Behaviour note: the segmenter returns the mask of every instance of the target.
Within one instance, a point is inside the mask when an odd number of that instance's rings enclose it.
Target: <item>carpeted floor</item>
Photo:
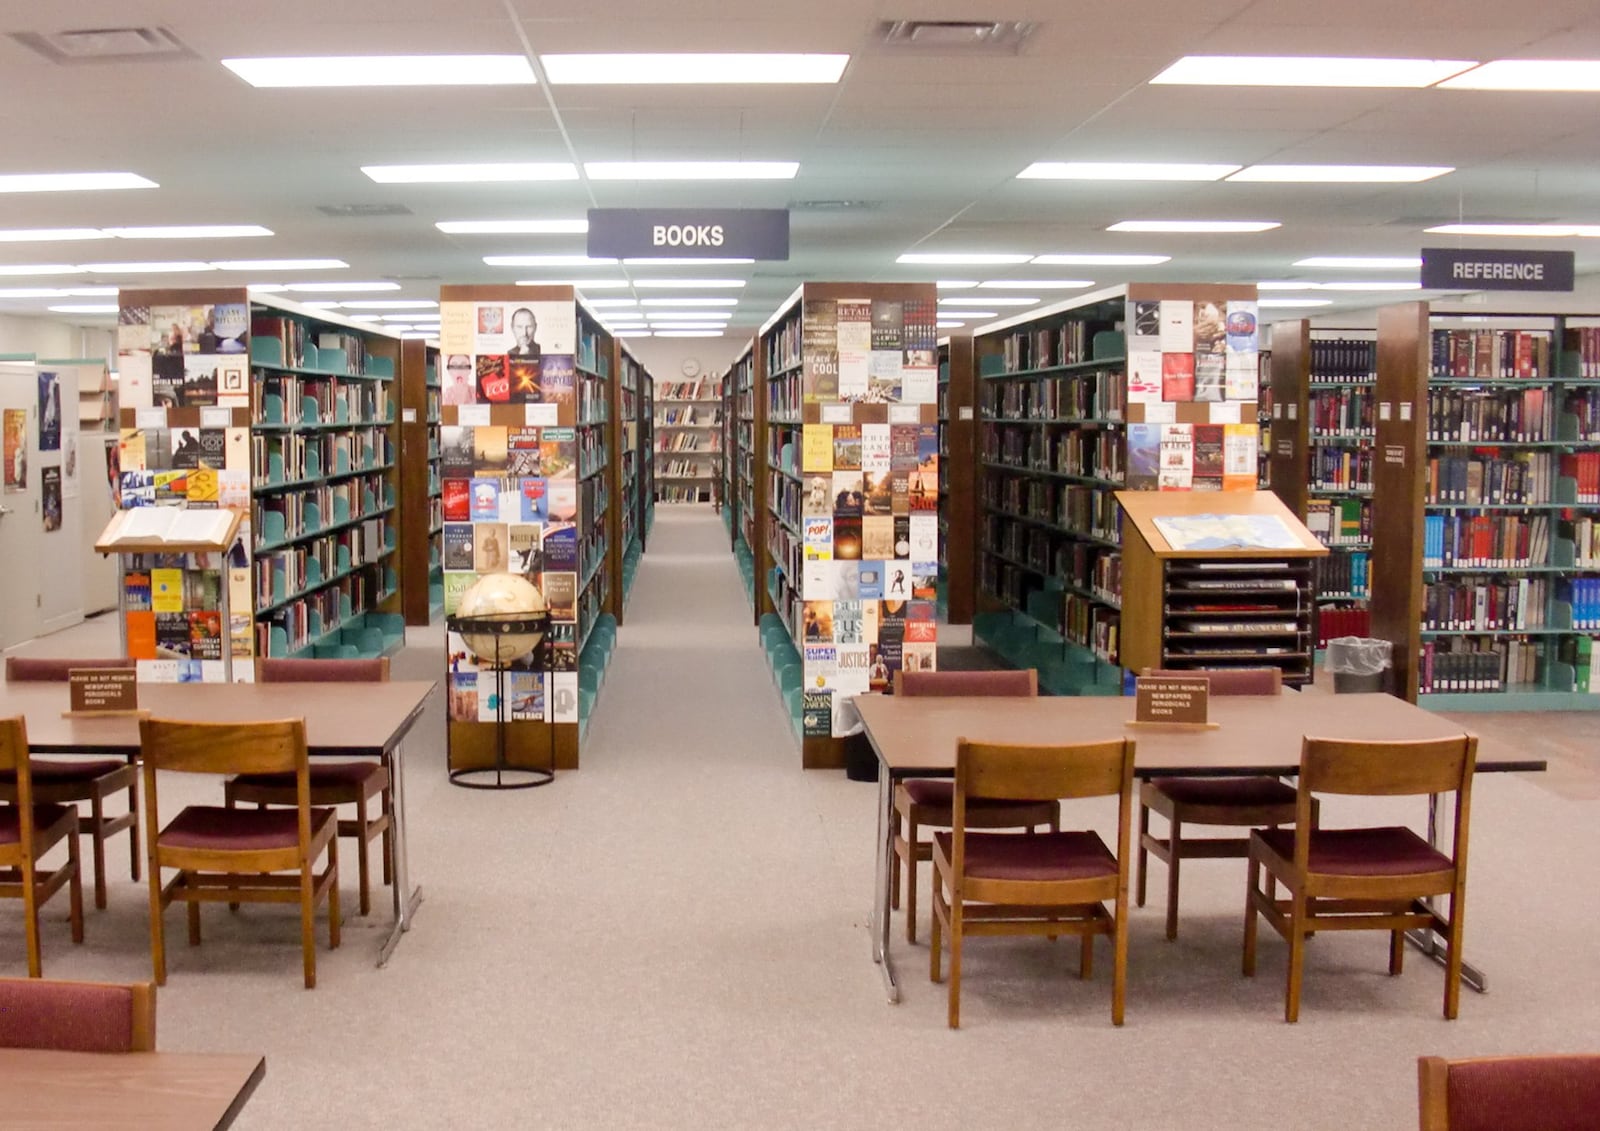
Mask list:
[[[1238,861],[1186,866],[1181,941],[1165,943],[1157,904],[1135,914],[1126,1027],[1110,1026],[1107,951],[1091,983],[1076,981],[1076,947],[1029,940],[979,940],[968,947],[962,1032],[945,1029],[943,988],[928,983],[926,946],[909,947],[893,924],[905,1002],[887,1006],[867,945],[875,790],[832,772],[805,773],[769,680],[721,525],[708,509],[662,508],[582,755],[584,768],[539,791],[496,795],[451,788],[444,778],[442,703],[434,702],[409,745],[410,863],[426,899],[388,969],[374,968],[389,914],[347,920],[344,947],[319,953],[319,989],[300,988],[296,913],[291,909],[209,910],[201,948],[183,945],[181,912],[171,912],[170,978],[159,999],[161,1048],[266,1053],[268,1075],[236,1126],[243,1128],[820,1127],[1367,1128],[1415,1126],[1415,1056],[1595,1048],[1600,998],[1591,987],[1600,849],[1594,801],[1507,776],[1481,779],[1474,804],[1468,957],[1491,973],[1490,995],[1465,994],[1459,1022],[1440,1019],[1441,972],[1413,953],[1401,978],[1388,979],[1382,935],[1320,936],[1312,942],[1301,1023],[1281,1022],[1284,946],[1267,933],[1256,980],[1238,975],[1244,879]],[[71,945],[60,898],[46,912],[45,972],[61,978],[131,980],[149,977],[146,890],[126,879],[125,840],[113,850],[112,907],[88,914],[86,944]],[[422,630],[396,662],[396,678],[438,678],[442,630]],[[1574,782],[1592,781],[1587,719],[1547,720],[1531,744],[1564,727]],[[117,646],[105,619],[30,646],[61,655]],[[0,974],[23,973],[21,917],[0,907]],[[1415,807],[1387,805],[1329,816],[1421,818]]]

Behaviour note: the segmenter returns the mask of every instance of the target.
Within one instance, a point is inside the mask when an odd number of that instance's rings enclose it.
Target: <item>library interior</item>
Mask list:
[[[0,1123],[17,1127],[858,1127],[909,1116],[938,1127],[1563,1129],[1600,1126],[1600,1003],[1582,989],[1600,897],[1564,878],[1600,869],[1600,672],[1600,10],[1578,1],[1146,0],[1121,8],[1036,0],[782,5],[630,0],[284,0],[250,9],[184,0],[66,0],[8,14],[0,33],[7,153],[0,161],[0,870]]]

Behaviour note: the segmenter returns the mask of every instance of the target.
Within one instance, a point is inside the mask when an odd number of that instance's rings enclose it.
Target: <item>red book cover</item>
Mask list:
[[[471,520],[470,505],[470,479],[443,479],[441,486],[441,497],[444,520],[449,521],[465,522]]]
[[[156,659],[156,638],[155,613],[148,611],[126,613],[127,630],[126,634],[127,656],[132,659]]]
[[[1192,354],[1167,353],[1162,355],[1162,400],[1171,402],[1182,401],[1190,401],[1194,400],[1195,381],[1194,358]]]

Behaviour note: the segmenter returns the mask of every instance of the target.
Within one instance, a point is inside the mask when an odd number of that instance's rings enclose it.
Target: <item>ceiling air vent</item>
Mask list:
[[[895,50],[949,53],[1018,54],[1039,25],[1024,21],[957,20],[906,20],[881,22],[878,28],[878,41],[884,45]]]
[[[868,211],[880,208],[882,202],[870,200],[838,199],[814,199],[794,201],[789,204],[790,211],[825,212]]]
[[[9,34],[13,40],[58,64],[80,64],[163,61],[193,58],[195,54],[165,28],[126,27],[72,30],[50,33],[25,32]]]
[[[317,206],[317,210],[329,216],[340,218],[363,218],[405,216],[414,214],[409,208],[400,203],[355,203],[351,204],[323,205]]]

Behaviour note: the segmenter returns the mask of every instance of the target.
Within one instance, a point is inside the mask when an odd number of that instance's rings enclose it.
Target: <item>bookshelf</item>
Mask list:
[[[443,538],[440,356],[437,344],[419,339],[406,339],[400,345],[400,519],[402,606],[407,625],[427,625],[434,615],[443,611]]]
[[[694,380],[663,382],[657,391],[654,425],[656,435],[654,452],[657,501],[671,503],[712,503],[722,463],[722,381],[715,377],[702,377]]]
[[[241,288],[122,291],[119,297],[120,502],[124,508],[148,504],[235,508],[250,514],[228,556],[231,655],[310,658],[379,655],[398,647],[404,628],[398,605],[396,378],[400,342],[379,330],[288,302],[253,299]],[[178,679],[213,679],[216,669],[179,669]]]
[[[108,368],[102,363],[97,366],[78,362],[78,410],[79,430],[85,434],[114,433],[117,427],[117,398]]]
[[[754,620],[758,620],[761,612],[756,593],[756,563],[754,547],[758,544],[758,490],[764,501],[765,476],[758,483],[755,451],[757,424],[755,388],[757,359],[757,340],[753,339],[732,365],[724,381],[725,399],[724,417],[732,446],[725,449],[729,457],[725,461],[728,488],[725,498],[730,524],[732,546]]]
[[[621,598],[625,525],[637,536],[638,524],[625,519],[627,411],[638,412],[638,369],[568,287],[475,286],[441,287],[441,354],[470,357],[475,379],[472,400],[442,406],[445,612],[451,615],[481,575],[516,573],[533,579],[551,610],[551,624],[539,651],[510,668],[507,763],[522,768],[574,769],[614,643]],[[452,771],[491,768],[495,761],[495,699],[463,638],[447,630],[449,763]],[[535,320],[536,357],[514,357],[512,330],[526,310]]]
[[[939,564],[941,607],[948,624],[972,624],[975,596],[976,552],[972,538],[951,538],[951,531],[971,531],[976,490],[976,364],[971,334],[962,332],[939,340],[938,416],[940,465],[939,494]]]
[[[1423,302],[1381,309],[1379,322],[1372,609],[1373,633],[1394,643],[1398,691],[1440,710],[1567,710],[1600,708],[1589,671],[1592,641],[1600,626],[1591,609],[1600,578],[1591,538],[1600,496],[1600,332],[1592,318],[1436,314]]]
[[[979,489],[975,535],[979,556],[974,636],[1012,664],[1040,669],[1042,687],[1059,694],[1121,694],[1124,570],[1119,490],[1219,492],[1254,491],[1258,474],[1258,357],[1254,287],[1173,284],[1115,287],[977,329],[976,333]]]
[[[618,339],[614,344],[617,379],[617,408],[612,442],[616,457],[610,462],[614,477],[613,495],[619,502],[616,525],[618,552],[610,556],[614,567],[613,589],[620,595],[614,607],[618,624],[622,623],[626,603],[643,549],[647,518],[644,495],[650,476],[650,451],[652,380],[645,369]]]

